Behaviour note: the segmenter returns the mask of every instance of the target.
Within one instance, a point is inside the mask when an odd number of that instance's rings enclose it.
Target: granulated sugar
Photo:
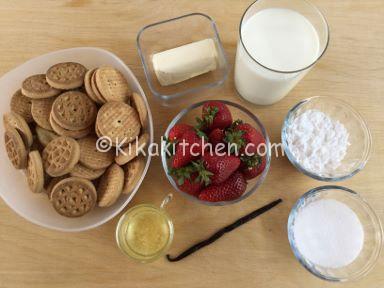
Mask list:
[[[293,226],[293,232],[296,245],[299,251],[306,259],[315,264],[323,267],[332,268],[337,268],[345,266],[353,262],[359,254],[363,246],[364,238],[364,231],[361,223],[357,215],[345,204],[336,200],[330,199],[320,199],[309,204],[299,211]]]
[[[349,144],[348,140],[349,134],[344,125],[338,121],[333,119],[326,114],[318,110],[314,109],[306,111],[294,119],[287,131],[287,140],[289,148],[298,163],[299,163],[306,169],[312,172],[326,174],[330,174],[340,165],[346,154]]]

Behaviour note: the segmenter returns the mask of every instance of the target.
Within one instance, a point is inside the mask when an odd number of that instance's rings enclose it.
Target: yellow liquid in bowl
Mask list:
[[[142,262],[149,262],[158,258],[164,254],[171,244],[173,237],[173,226],[171,220],[164,210],[154,206],[145,204],[136,206],[126,212],[121,218],[118,224],[116,232],[116,237],[119,248],[125,253],[131,257]]]

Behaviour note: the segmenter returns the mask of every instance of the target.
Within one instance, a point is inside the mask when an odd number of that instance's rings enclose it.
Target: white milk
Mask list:
[[[301,14],[293,10],[282,8],[267,8],[256,13],[242,23],[241,32],[241,36],[245,47],[250,54],[257,62],[270,69],[285,72],[300,70],[310,65],[315,62],[319,55],[319,37],[313,25]],[[239,40],[237,51],[235,67],[235,82],[238,92],[247,100],[254,103],[262,105],[272,104],[283,98],[297,83],[306,73],[310,69],[295,73],[280,73],[269,70],[259,65],[248,54]]]

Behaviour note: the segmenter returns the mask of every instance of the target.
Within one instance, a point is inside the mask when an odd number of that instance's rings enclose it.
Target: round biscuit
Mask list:
[[[132,100],[131,102],[132,106],[138,113],[140,121],[142,127],[146,127],[147,123],[148,112],[147,111],[146,105],[142,96],[135,92],[133,92],[132,96]]]
[[[130,194],[136,186],[136,185],[140,178],[144,170],[145,166],[145,158],[142,156],[138,156],[133,160],[128,163],[124,166],[124,184],[122,193],[125,194]]]
[[[47,98],[52,97],[58,95],[61,91],[58,89],[54,88],[47,82],[45,74],[36,74],[38,75],[33,75],[27,78],[23,81],[21,90],[22,94],[30,98],[36,99]]]
[[[60,63],[56,64],[49,68],[46,74],[46,79],[49,85],[58,89],[64,89],[68,90],[78,88],[82,86],[84,82],[84,77],[87,70],[82,64],[73,62],[66,62],[64,63]]]
[[[31,151],[29,154],[28,158],[28,162],[26,172],[27,179],[28,185],[30,189],[33,193],[39,193],[43,191],[44,183],[44,171],[41,156],[39,152],[37,151]]]
[[[108,151],[104,152],[99,150],[97,146],[97,137],[91,136],[78,140],[80,148],[80,158],[79,162],[85,166],[92,169],[96,170],[106,168],[112,164],[114,160],[115,155],[112,149]]]
[[[74,167],[70,173],[71,176],[78,177],[90,180],[94,180],[102,176],[106,169],[91,169],[85,166],[80,163],[77,163]]]
[[[139,152],[143,149],[148,145],[149,141],[149,134],[145,133],[139,137],[137,141],[131,143],[126,147],[122,148],[122,150],[115,158],[115,162],[120,165],[123,165],[131,161],[137,157]]]
[[[20,89],[13,94],[10,104],[11,110],[11,111],[16,113],[20,115],[24,118],[27,123],[29,123],[33,122],[33,118],[31,112],[32,100],[22,94]]]
[[[91,133],[93,129],[93,127],[92,125],[84,129],[80,130],[68,130],[62,127],[58,124],[55,121],[52,116],[51,114],[49,119],[51,126],[54,132],[61,136],[69,137],[73,138],[78,139],[85,137]]]
[[[115,101],[128,102],[131,94],[131,90],[127,81],[123,74],[118,70],[112,67],[106,66],[107,67],[102,67],[98,69],[95,73],[95,77],[96,85],[99,91],[103,98],[107,101]]]
[[[15,128],[10,127],[5,131],[4,138],[6,151],[9,159],[13,165],[16,169],[23,169],[27,167],[28,152],[22,139],[22,138],[19,133]]]
[[[98,195],[98,207],[108,207],[114,204],[117,200],[121,194],[123,188],[124,182],[124,172],[122,168],[116,164],[112,164],[107,170],[101,178],[98,187],[97,191]]]
[[[98,112],[96,120],[96,124],[99,132],[102,136],[109,137],[113,145],[119,144],[124,144],[126,145],[131,142],[140,134],[141,126],[140,122],[139,117],[135,109],[125,103],[115,101],[111,101],[103,105]]]
[[[69,91],[62,94],[56,98],[52,106],[51,114],[56,123],[62,127],[68,130],[81,130],[86,128],[93,124],[95,121],[97,113],[97,108],[94,102],[85,94],[81,92],[75,91]]]
[[[34,99],[32,102],[32,106],[31,111],[34,121],[41,127],[47,130],[53,131],[52,130],[52,129],[49,119],[52,107],[52,105],[55,100],[55,98],[48,98],[44,99]]]
[[[60,136],[51,141],[44,149],[42,153],[42,159],[45,172],[50,176],[55,177],[62,176],[69,173],[78,162],[80,157],[80,148],[78,142],[72,138]]]
[[[18,114],[13,112],[8,112],[10,113],[5,113],[3,116],[3,123],[6,130],[10,127],[11,127],[15,128],[19,133],[23,140],[25,145],[27,148],[31,147],[31,146],[33,142],[33,136],[31,130],[29,126],[23,117]]]
[[[96,190],[92,182],[88,180],[76,177],[70,177],[64,179],[60,181],[54,186],[52,190],[50,199],[53,206],[56,211],[60,214],[67,217],[79,217],[84,215],[89,212],[95,207],[97,200],[97,195]]]

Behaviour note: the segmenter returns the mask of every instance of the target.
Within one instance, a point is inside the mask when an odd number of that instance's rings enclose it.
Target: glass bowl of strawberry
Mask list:
[[[271,156],[269,138],[263,125],[253,113],[240,105],[232,102],[221,100],[210,100],[197,103],[181,111],[172,121],[169,125],[162,140],[162,164],[168,179],[174,188],[187,198],[206,205],[221,206],[236,203],[253,194],[263,182],[269,170]]]

